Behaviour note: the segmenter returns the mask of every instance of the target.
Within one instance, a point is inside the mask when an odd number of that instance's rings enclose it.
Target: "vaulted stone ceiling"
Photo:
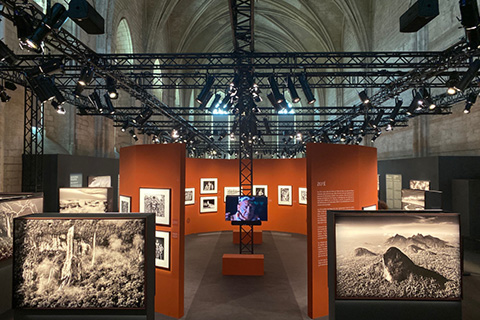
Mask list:
[[[345,26],[349,23],[361,50],[368,50],[368,22],[370,18],[371,0],[255,0],[255,38],[255,52],[272,52],[343,51]],[[229,52],[233,49],[228,0],[173,0],[167,1],[147,0],[147,23],[148,27],[147,46],[149,52]],[[157,34],[167,34],[168,44],[160,44],[156,40]]]

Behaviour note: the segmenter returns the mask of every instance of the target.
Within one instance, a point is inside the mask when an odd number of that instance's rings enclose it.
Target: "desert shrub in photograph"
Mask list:
[[[63,220],[18,220],[15,230],[15,244],[17,252],[14,263],[14,304],[18,308],[145,308],[145,298],[144,253],[145,247],[144,230],[144,221],[140,219],[114,219],[108,220],[67,219]]]

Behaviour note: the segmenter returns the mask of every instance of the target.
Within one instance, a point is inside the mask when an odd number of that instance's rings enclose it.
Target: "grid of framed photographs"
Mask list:
[[[140,199],[139,208],[141,213],[155,213],[155,223],[159,225],[170,226],[170,189],[143,188],[140,188]]]
[[[155,267],[170,270],[170,232],[166,231],[155,231]]]
[[[127,196],[120,195],[119,198],[119,213],[130,213],[131,211],[131,197]]]
[[[218,192],[218,179],[216,178],[201,178],[200,181],[200,194],[214,194]]]
[[[292,186],[280,185],[278,185],[278,205],[292,205]]]
[[[217,212],[217,201],[218,197],[214,196],[210,197],[200,197],[200,213],[204,213]]]
[[[185,205],[191,205],[195,204],[195,188],[185,188]]]

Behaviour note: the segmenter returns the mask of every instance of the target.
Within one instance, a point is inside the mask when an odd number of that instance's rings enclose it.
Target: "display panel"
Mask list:
[[[193,205],[195,202],[195,188],[185,188],[185,205]]]
[[[268,197],[268,185],[254,185],[253,188],[253,195],[256,196],[263,196]]]
[[[307,204],[307,188],[299,188],[299,204]]]
[[[201,178],[200,181],[200,193],[203,194],[213,194],[217,193],[218,183],[217,178]]]
[[[215,196],[213,197],[201,197],[200,200],[200,213],[204,213],[217,212],[217,197]]]
[[[399,214],[393,213],[335,213],[334,219],[335,229],[335,256],[328,259],[335,258],[335,291],[336,299],[398,299],[421,300],[459,300],[461,296],[461,259],[459,214],[431,214],[423,213],[413,214],[403,213]]]
[[[425,191],[421,190],[417,190],[403,189],[402,192],[402,209],[405,210],[424,210],[425,208]]]
[[[155,266],[159,268],[170,270],[170,232],[162,231],[155,231]]]
[[[292,205],[292,186],[287,186],[279,185],[278,188],[278,205]]]
[[[11,198],[11,196],[1,196],[2,200],[0,202],[0,261],[12,257],[13,253],[13,219],[19,217],[34,213],[39,213],[43,211],[43,197],[22,197],[15,199]]]
[[[170,189],[162,189],[144,188],[140,188],[140,205],[139,203],[140,212],[145,213],[155,213],[155,223],[161,225],[170,226]]]
[[[120,195],[119,198],[119,212],[122,213],[130,213],[131,211],[131,197],[127,196],[124,196]]]
[[[59,188],[59,213],[100,213],[112,211],[112,188]]]
[[[267,221],[268,215],[268,201],[267,197],[257,196],[228,196],[226,203],[226,221]]]
[[[88,187],[111,187],[111,176],[88,176]]]
[[[99,218],[72,216],[67,217],[26,217],[15,220],[15,235],[14,239],[15,251],[13,266],[13,308],[26,309],[146,309],[146,218],[123,218],[106,217]]]
[[[410,187],[410,189],[419,190],[430,190],[430,181],[424,180],[411,180],[409,181]]]

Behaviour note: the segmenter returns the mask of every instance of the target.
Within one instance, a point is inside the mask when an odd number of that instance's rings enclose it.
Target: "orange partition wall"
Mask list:
[[[239,187],[239,160],[209,159],[200,159],[186,158],[186,188],[195,188],[195,204],[185,206],[185,234],[238,229],[238,227],[232,227],[230,222],[225,221],[224,187]],[[299,203],[298,187],[306,187],[306,159],[256,159],[253,163],[253,185],[268,185],[268,222],[262,222],[262,226],[254,228],[256,230],[268,230],[307,234],[306,218],[307,206]],[[278,185],[292,185],[292,206],[278,205]],[[218,178],[217,194],[200,194],[200,178]],[[217,197],[217,212],[207,213],[200,213],[200,198],[213,196]]]
[[[327,221],[326,214],[327,210],[360,210],[364,207],[377,204],[377,156],[375,148],[351,145],[315,144],[308,144],[306,162],[307,190],[309,202],[307,206],[308,252],[308,315],[312,318],[328,316],[328,272],[327,249]]]
[[[166,231],[170,232],[170,270],[156,268],[155,277],[155,312],[176,318],[181,318],[184,313],[184,237],[185,229],[184,225],[185,173],[185,144],[154,144],[150,145],[140,145],[127,147],[120,150],[120,195],[131,196],[131,212],[139,212],[139,188],[153,188],[170,189],[170,226],[157,225],[156,230]]]

